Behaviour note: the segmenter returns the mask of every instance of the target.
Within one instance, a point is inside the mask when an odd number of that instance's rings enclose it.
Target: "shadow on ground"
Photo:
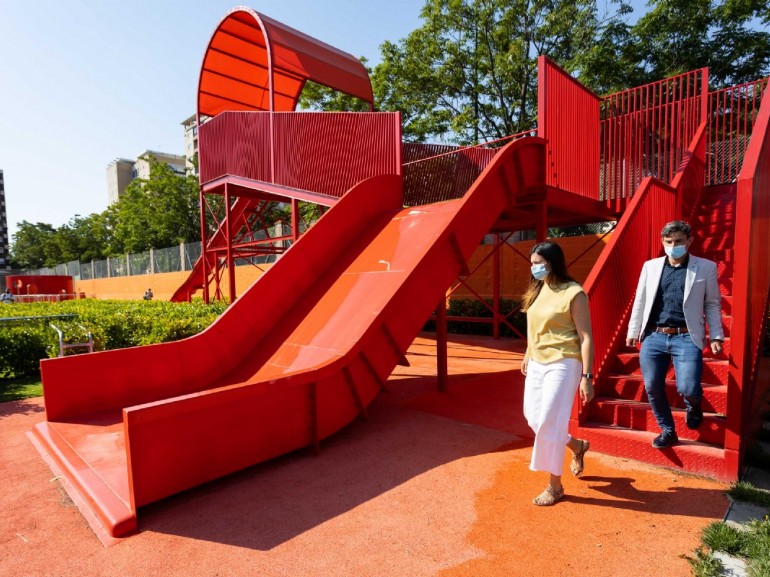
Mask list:
[[[307,451],[293,453],[142,508],[139,513],[140,530],[171,534],[260,550],[270,550],[407,482],[447,463],[492,451],[513,438],[510,434],[494,430],[482,431],[463,423],[415,411],[407,411],[376,401],[370,407],[370,421],[358,421],[322,443],[320,455],[316,456]]]
[[[0,420],[11,415],[31,415],[45,412],[42,404],[31,399],[24,399],[5,402],[0,402]]]

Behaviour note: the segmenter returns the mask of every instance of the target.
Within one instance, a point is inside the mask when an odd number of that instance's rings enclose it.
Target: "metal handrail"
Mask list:
[[[43,321],[51,319],[63,319],[65,320],[77,318],[79,314],[71,313],[69,314],[51,315],[29,316],[20,316],[0,317],[0,324],[22,321],[35,321],[39,320]]]
[[[64,343],[63,332],[55,325],[51,323],[48,325],[53,328],[58,333],[59,345],[59,357],[64,357],[64,350],[79,348],[88,348],[89,352],[93,352],[93,337],[91,332],[81,325],[77,324],[86,334],[88,341],[83,343]]]

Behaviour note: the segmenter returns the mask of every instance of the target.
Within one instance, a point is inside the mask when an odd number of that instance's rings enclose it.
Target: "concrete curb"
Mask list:
[[[722,522],[739,530],[745,530],[745,524],[752,519],[761,519],[770,512],[767,508],[749,503],[735,501],[727,495],[730,502]],[[744,560],[723,552],[714,552],[714,556],[722,561],[724,568],[722,573],[723,577],[747,577],[747,568]],[[770,490],[770,472],[749,466],[743,480],[760,489]]]

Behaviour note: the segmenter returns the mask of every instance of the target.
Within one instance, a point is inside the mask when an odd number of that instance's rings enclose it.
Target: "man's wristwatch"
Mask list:
[[[580,376],[583,378],[585,378],[589,380],[592,380],[594,376],[593,373],[584,373]]]

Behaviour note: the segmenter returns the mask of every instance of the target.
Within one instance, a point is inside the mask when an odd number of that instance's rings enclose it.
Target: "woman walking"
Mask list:
[[[527,350],[520,370],[525,376],[524,413],[529,425],[535,433],[535,438],[530,467],[534,471],[544,471],[550,474],[549,484],[544,491],[533,500],[534,504],[541,506],[553,505],[564,497],[564,491],[561,480],[566,445],[573,453],[570,469],[575,476],[580,476],[584,468],[584,457],[590,446],[589,441],[572,438],[567,431],[575,393],[579,387],[582,402],[589,403],[594,396],[592,367],[594,355],[588,298],[580,285],[568,275],[563,252],[558,243],[547,241],[534,246],[530,252],[531,274],[530,285],[523,298],[522,309],[527,312]]]

